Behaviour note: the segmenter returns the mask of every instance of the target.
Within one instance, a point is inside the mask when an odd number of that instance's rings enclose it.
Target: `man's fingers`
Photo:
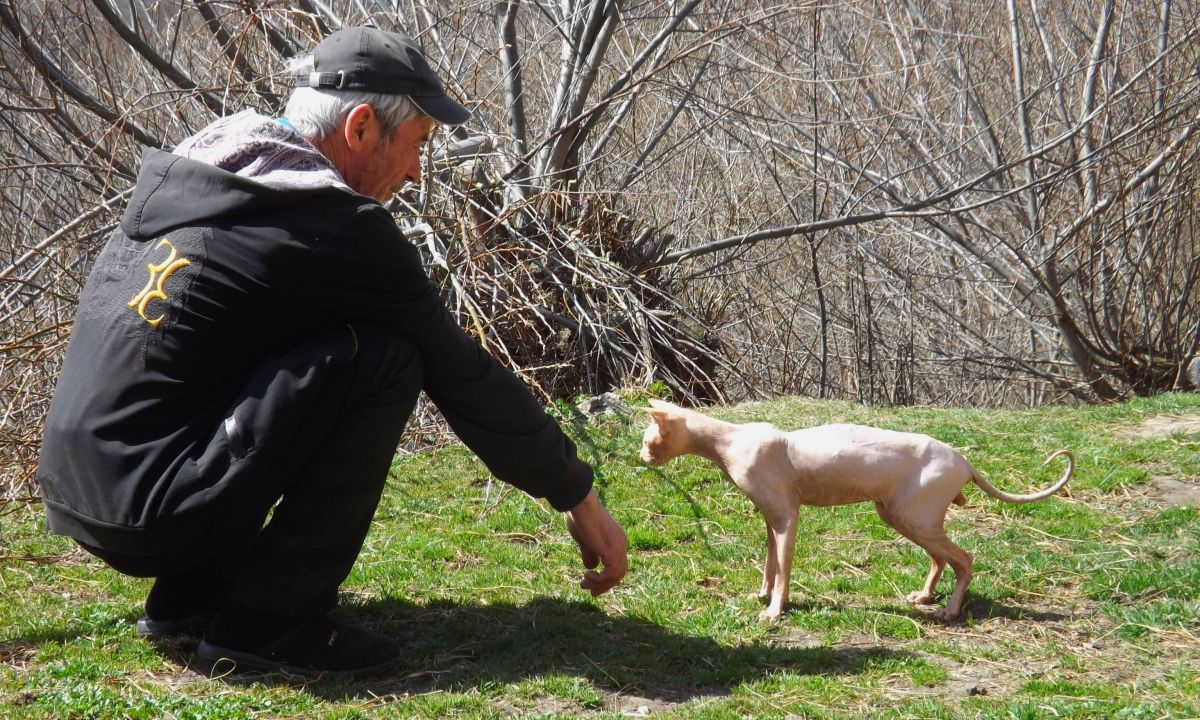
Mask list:
[[[589,571],[585,573],[580,585],[581,588],[588,591],[594,596],[598,596],[606,592],[619,583],[620,576],[614,577],[607,569],[603,572]]]
[[[627,558],[623,551],[604,558],[604,571],[598,572],[592,569],[585,573],[580,585],[582,589],[590,591],[593,596],[599,596],[618,584],[626,574],[627,568]]]
[[[598,554],[586,547],[581,547],[581,557],[584,567],[590,570],[597,568],[600,563],[600,558]]]
[[[585,568],[594,569],[599,565],[600,559],[598,554],[592,550],[589,544],[581,535],[574,521],[569,518],[567,522],[568,531],[576,543],[580,550],[581,558]]]

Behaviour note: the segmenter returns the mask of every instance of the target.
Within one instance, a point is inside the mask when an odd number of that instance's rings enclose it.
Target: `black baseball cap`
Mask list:
[[[329,89],[354,90],[385,94],[400,94],[408,96],[420,110],[438,122],[447,125],[458,125],[467,121],[471,115],[470,111],[447,95],[439,78],[431,68],[417,44],[403,31],[390,32],[371,27],[352,27],[336,31],[317,44],[313,50],[314,73],[296,77],[298,86]]]

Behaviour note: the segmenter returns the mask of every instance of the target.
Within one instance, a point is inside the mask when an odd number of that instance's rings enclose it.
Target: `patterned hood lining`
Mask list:
[[[214,122],[196,134],[182,141],[174,150],[174,154],[211,165],[274,189],[285,190],[309,190],[332,187],[350,190],[341,176],[325,156],[297,132],[277,121],[251,110],[246,110]]]

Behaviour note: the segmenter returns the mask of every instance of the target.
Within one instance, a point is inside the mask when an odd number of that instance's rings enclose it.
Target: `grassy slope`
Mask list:
[[[558,514],[495,481],[462,449],[399,459],[366,548],[344,589],[345,613],[406,643],[406,661],[388,678],[356,682],[264,676],[209,679],[190,665],[195,639],[152,645],[132,633],[149,582],[115,574],[40,529],[40,507],[10,506],[3,517],[4,560],[0,561],[0,718],[178,718],[591,716],[977,718],[1200,717],[1200,515],[1194,507],[1166,506],[1154,495],[1152,477],[1200,478],[1200,435],[1180,433],[1142,440],[1121,433],[1154,415],[1200,415],[1200,395],[1172,395],[1113,406],[1013,412],[919,408],[879,409],[794,399],[713,410],[734,422],[766,420],[787,428],[843,420],[930,433],[960,448],[996,485],[1018,492],[1049,484],[1062,469],[1040,465],[1054,448],[1071,447],[1079,461],[1070,496],[1027,506],[1004,505],[968,488],[969,506],[951,509],[947,531],[977,559],[966,622],[944,627],[902,601],[928,569],[923,553],[880,523],[869,505],[803,510],[792,585],[793,606],[774,627],[758,623],[757,587],[764,549],[763,528],[751,505],[706,462],[690,457],[653,470],[635,460],[644,416],[569,425],[585,455],[599,467],[599,488],[631,538],[631,571],[623,586],[596,601],[577,589],[578,561]],[[953,578],[949,570],[940,587],[943,600]]]

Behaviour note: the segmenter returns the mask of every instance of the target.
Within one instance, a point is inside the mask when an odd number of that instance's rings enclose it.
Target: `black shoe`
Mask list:
[[[355,675],[369,674],[384,669],[399,659],[399,649],[391,640],[365,630],[333,621],[325,614],[295,623],[278,638],[254,650],[237,649],[210,637],[200,643],[197,652],[201,659],[212,664],[212,673],[237,672],[282,672],[300,675],[331,673]]]
[[[213,617],[211,613],[201,613],[180,618],[164,619],[154,619],[145,615],[136,622],[136,631],[139,636],[149,639],[156,639],[184,635],[197,635],[203,633],[207,628]]]

